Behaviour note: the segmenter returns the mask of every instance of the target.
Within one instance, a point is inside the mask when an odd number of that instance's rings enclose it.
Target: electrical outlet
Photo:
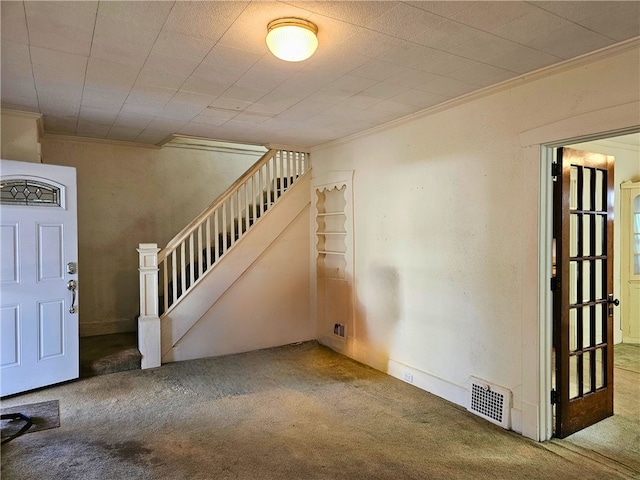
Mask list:
[[[404,381],[405,381],[409,383],[413,383],[413,376],[411,373],[407,372],[405,372],[403,376]]]

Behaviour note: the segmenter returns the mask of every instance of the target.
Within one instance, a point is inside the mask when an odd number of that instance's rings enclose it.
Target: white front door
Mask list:
[[[79,370],[79,343],[77,298],[69,288],[77,284],[77,225],[76,172],[74,168],[22,162],[0,160],[0,222],[1,238],[0,275],[0,395],[4,396],[77,378]]]

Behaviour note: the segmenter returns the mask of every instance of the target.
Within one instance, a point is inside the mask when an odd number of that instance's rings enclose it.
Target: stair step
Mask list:
[[[138,369],[141,369],[141,360],[142,356],[137,347],[137,333],[134,332],[86,337],[80,337],[80,377],[84,378],[99,375]]]

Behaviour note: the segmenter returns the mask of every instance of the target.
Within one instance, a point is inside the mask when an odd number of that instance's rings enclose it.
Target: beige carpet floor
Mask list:
[[[157,369],[125,372],[93,377],[15,397],[3,401],[3,406],[59,399],[61,427],[20,437],[2,447],[1,474],[3,480],[21,479],[409,479],[623,479],[631,476],[599,462],[584,462],[577,456],[566,456],[485,421],[463,409],[405,383],[357,363],[312,342],[237,355],[169,364]]]

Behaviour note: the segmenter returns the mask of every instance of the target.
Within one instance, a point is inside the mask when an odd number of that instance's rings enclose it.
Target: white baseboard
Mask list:
[[[451,402],[466,408],[468,392],[467,388],[454,384],[430,374],[392,359],[389,359],[387,373],[392,376],[404,381],[412,384],[421,389],[445,399]]]
[[[80,333],[80,337],[84,337],[120,333],[133,332],[137,332],[137,320],[133,318],[129,319],[122,319],[100,322],[80,322],[79,327]]]

